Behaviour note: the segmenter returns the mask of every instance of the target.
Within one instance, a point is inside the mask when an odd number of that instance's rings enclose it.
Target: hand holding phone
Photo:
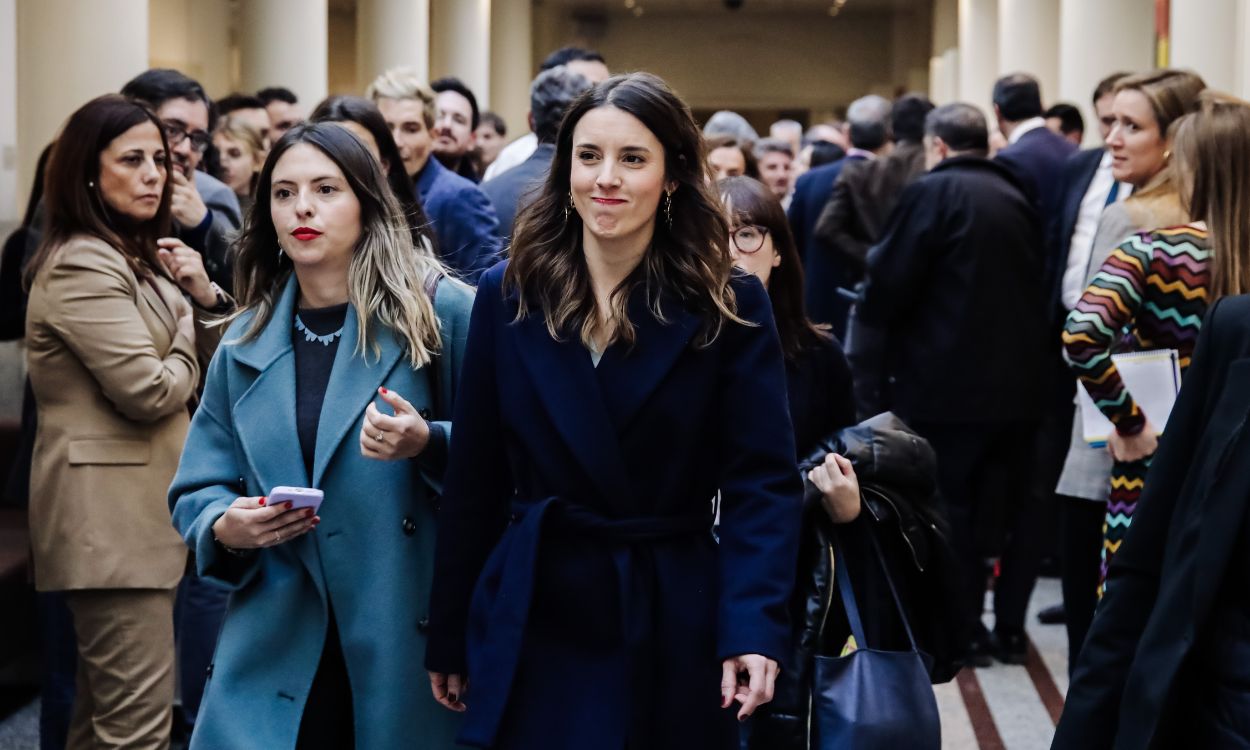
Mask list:
[[[324,493],[321,489],[286,486],[280,486],[272,489],[267,496],[268,502],[273,505],[278,505],[284,503],[290,503],[291,509],[311,508],[314,515],[324,500]]]

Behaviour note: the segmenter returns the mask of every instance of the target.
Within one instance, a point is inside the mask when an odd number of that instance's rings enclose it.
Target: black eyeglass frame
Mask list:
[[[205,152],[213,139],[207,131],[199,130],[190,131],[186,129],[186,125],[181,120],[161,120],[164,133],[170,148],[178,146],[184,140],[190,137],[192,148],[200,154]]]

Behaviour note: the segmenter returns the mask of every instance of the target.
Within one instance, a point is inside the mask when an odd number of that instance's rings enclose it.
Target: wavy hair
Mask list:
[[[361,208],[361,234],[348,270],[348,298],[357,312],[358,354],[381,356],[374,332],[379,324],[394,331],[405,344],[409,361],[414,368],[428,365],[441,346],[440,326],[431,300],[424,290],[423,281],[433,275],[445,275],[445,270],[433,255],[415,250],[409,225],[376,158],[356,136],[339,125],[327,122],[299,124],[290,130],[274,145],[257,180],[256,199],[246,217],[244,228],[235,246],[235,285],[239,308],[227,321],[251,311],[254,317],[240,341],[254,340],[271,321],[276,298],[293,271],[292,263],[279,247],[271,212],[272,174],[277,163],[294,146],[305,143],[321,151],[341,169]]]
[[[560,125],[550,172],[540,194],[518,218],[503,290],[518,293],[517,321],[534,313],[541,314],[553,339],[575,334],[588,348],[594,345],[593,333],[600,327],[597,305],[583,250],[583,222],[577,211],[568,211],[574,130],[584,114],[602,107],[615,107],[639,119],[663,146],[666,181],[678,184],[671,194],[672,227],[662,217],[661,201],[657,202],[654,234],[638,267],[611,292],[607,344],[620,340],[632,345],[637,334],[628,314],[628,301],[636,287],[641,286],[652,314],[660,321],[666,320],[660,299],[671,294],[703,320],[697,344],[705,347],[715,339],[726,320],[742,323],[730,281],[733,266],[728,249],[728,223],[717,196],[707,182],[703,140],[687,105],[658,77],[644,72],[612,77],[574,99]]]
[[[167,160],[169,151],[163,127],[151,110],[138,101],[115,94],[106,94],[89,101],[71,115],[51,148],[44,178],[44,202],[43,233],[40,245],[24,269],[23,284],[29,287],[39,269],[60,246],[73,235],[86,234],[104,241],[121,253],[136,276],[146,278],[153,274],[169,277],[157,253],[156,239],[168,235],[171,222],[172,181],[168,179],[167,162],[161,165],[163,185],[158,210],[151,220],[138,223],[109,207],[100,192],[100,155],[115,139],[134,127],[149,121],[158,131]]]

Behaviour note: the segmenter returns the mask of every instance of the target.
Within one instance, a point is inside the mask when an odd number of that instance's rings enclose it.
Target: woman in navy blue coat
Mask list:
[[[799,532],[801,488],[787,403],[783,359],[767,295],[758,279],[732,271],[725,215],[706,178],[699,133],[686,106],[655,76],[636,74],[608,79],[572,103],[560,128],[552,170],[542,194],[519,219],[510,261],[483,274],[474,306],[439,529],[426,663],[436,699],[467,714],[459,741],[480,747],[565,749],[604,748],[732,748],[737,744],[736,723],[771,698],[772,684],[789,641],[787,612]],[[715,498],[720,497],[719,546],[712,535]]]
[[[426,694],[421,666],[433,556],[436,492],[450,426],[443,411],[450,409],[466,336],[472,292],[461,283],[439,278],[443,269],[431,255],[413,247],[411,230],[376,160],[359,139],[334,123],[294,127],[276,143],[259,177],[256,200],[237,248],[235,280],[242,312],[231,325],[209,368],[205,389],[169,494],[175,526],[193,550],[198,573],[232,589],[228,609],[191,742],[191,748],[362,749],[403,747],[439,750],[451,746],[459,721]],[[276,486],[313,487],[325,492],[318,515],[268,497]]]

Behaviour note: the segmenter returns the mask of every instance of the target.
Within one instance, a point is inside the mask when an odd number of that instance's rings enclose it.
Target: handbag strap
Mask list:
[[[851,630],[858,647],[867,648],[867,642],[861,618],[845,563],[845,557],[841,551],[841,545],[834,543],[835,578]],[[913,651],[919,651],[911,626],[875,535],[869,530],[870,540],[877,560],[888,585],[899,616],[902,622]]]

